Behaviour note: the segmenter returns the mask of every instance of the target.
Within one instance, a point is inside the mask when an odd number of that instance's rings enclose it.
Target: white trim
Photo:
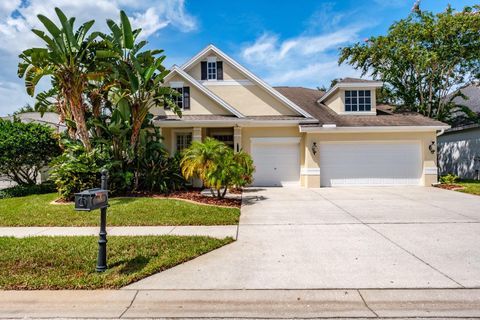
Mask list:
[[[184,71],[178,67],[174,66],[169,74],[165,77],[165,81],[175,73],[179,74],[181,76],[187,80],[191,83],[197,88],[230,112],[240,118],[244,118],[245,116],[237,110],[222,99],[209,90]]]
[[[301,168],[300,175],[307,176],[320,176],[320,168]]]
[[[235,86],[239,85],[242,86],[251,86],[255,84],[249,80],[242,79],[234,80],[236,79],[232,79],[230,80],[203,80],[199,81],[202,85],[207,86]]]
[[[231,120],[226,119],[222,120],[174,120],[170,121],[158,120],[154,120],[155,124],[161,127],[192,127],[197,126],[204,127],[202,126],[217,127],[235,126],[244,127],[297,127],[301,122],[305,122],[305,120],[258,120],[235,118],[229,119]]]
[[[351,132],[425,132],[441,130],[447,128],[447,126],[378,126],[356,127],[307,127],[300,125],[300,132],[317,132],[328,133]]]
[[[254,82],[265,89],[272,95],[277,98],[288,106],[293,110],[297,112],[307,118],[315,118],[308,113],[297,105],[288,99],[279,92],[274,89],[264,81],[255,75],[223,52],[212,44],[210,44],[191,59],[181,66],[181,70],[186,70],[204,56],[207,52],[212,51],[223,59],[227,61],[243,73]]]
[[[271,137],[265,138],[267,137],[251,137],[250,140],[252,144],[287,144],[285,143],[294,144],[299,144],[301,139],[300,137],[274,137],[276,138]]]
[[[437,175],[438,173],[438,168],[436,167],[424,167],[423,174],[428,175]]]
[[[362,115],[375,116],[376,114],[376,112],[374,111],[346,111],[342,112],[338,112],[337,114],[341,115],[356,116]]]
[[[184,86],[184,82],[182,81],[172,81],[168,83],[171,88],[183,88]]]
[[[217,57],[215,56],[211,56],[207,57],[207,62],[217,62]]]
[[[322,127],[325,128],[336,128],[336,124],[323,124]]]
[[[363,83],[359,82],[353,83],[355,82],[349,83],[338,83],[333,87],[326,92],[317,102],[321,102],[338,90],[340,88],[359,88],[360,91],[364,88],[378,88],[383,86],[383,82],[379,81],[374,81],[376,82],[367,82]]]

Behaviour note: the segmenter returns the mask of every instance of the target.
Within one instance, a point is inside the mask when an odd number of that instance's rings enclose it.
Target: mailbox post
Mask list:
[[[107,241],[106,222],[106,218],[108,203],[108,171],[104,168],[101,172],[101,188],[89,189],[79,193],[75,194],[75,210],[80,211],[88,211],[100,209],[100,228],[98,244],[99,245],[98,250],[96,272],[104,272],[107,268],[107,258],[106,253]]]

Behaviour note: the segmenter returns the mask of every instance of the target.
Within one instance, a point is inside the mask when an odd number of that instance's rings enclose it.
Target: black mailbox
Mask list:
[[[80,211],[89,211],[104,208],[108,206],[108,191],[98,188],[93,189],[89,189],[79,193],[75,193],[75,210]]]

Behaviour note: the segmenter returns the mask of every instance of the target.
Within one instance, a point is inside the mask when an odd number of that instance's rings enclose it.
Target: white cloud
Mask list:
[[[23,86],[18,85],[22,82],[16,77],[16,71],[18,60],[18,54],[24,49],[42,44],[40,39],[31,32],[32,28],[44,29],[37,18],[37,14],[43,14],[56,22],[58,21],[53,8],[58,6],[68,16],[76,16],[77,26],[84,22],[92,19],[96,21],[94,28],[103,31],[108,31],[105,22],[107,18],[118,20],[120,9],[124,9],[132,19],[133,27],[145,29],[142,36],[147,37],[168,26],[172,27],[183,32],[189,32],[195,30],[198,24],[196,18],[186,12],[184,0],[146,0],[142,1],[134,0],[32,0],[22,4],[22,0],[0,0],[0,7],[0,52],[0,67],[2,71],[0,75],[0,81],[1,85],[10,84],[15,84],[19,86],[0,87],[2,97],[15,97],[7,100],[0,100],[0,115],[9,114],[31,100],[24,92]],[[8,92],[7,96],[3,95]]]
[[[338,58],[339,48],[354,42],[360,41],[359,33],[367,26],[363,25],[348,25],[333,32],[324,31],[311,35],[301,34],[295,37],[283,40],[277,35],[267,33],[261,36],[252,43],[244,47],[241,52],[241,59],[247,64],[254,67],[270,83],[274,85],[300,85],[313,87],[330,84],[330,80],[341,77],[353,76],[358,77],[360,73],[346,65],[338,66],[337,62]]]

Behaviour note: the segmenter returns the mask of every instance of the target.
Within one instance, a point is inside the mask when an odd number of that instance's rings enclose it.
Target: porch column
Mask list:
[[[242,148],[242,128],[237,126],[235,127],[234,128],[234,150],[235,152],[239,152]]]
[[[202,141],[202,128],[194,127],[192,131],[192,141]]]

